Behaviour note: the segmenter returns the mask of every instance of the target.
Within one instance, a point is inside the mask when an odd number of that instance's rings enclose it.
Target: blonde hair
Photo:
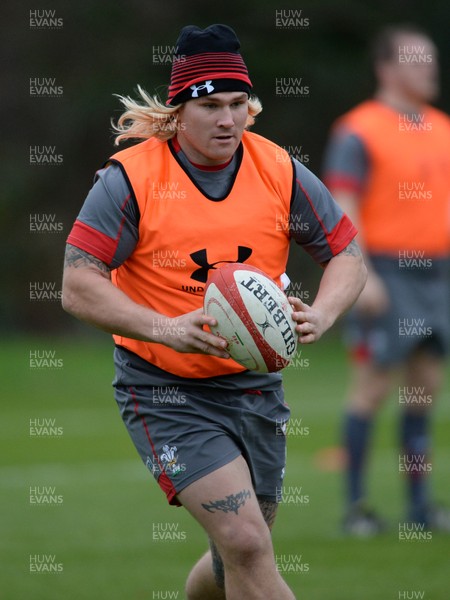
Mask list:
[[[116,135],[114,144],[118,145],[121,141],[129,139],[148,139],[152,137],[165,141],[175,136],[178,129],[178,113],[183,104],[169,107],[162,103],[156,95],[150,96],[139,84],[136,89],[144,103],[139,103],[128,96],[117,95],[126,110],[118,119],[117,124],[111,122],[113,130]],[[256,96],[251,96],[248,101],[248,114],[246,128],[254,124],[255,118],[262,110],[262,104]]]

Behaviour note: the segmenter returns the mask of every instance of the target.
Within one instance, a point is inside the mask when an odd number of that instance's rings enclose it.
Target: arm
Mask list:
[[[337,319],[351,307],[358,297],[366,282],[367,272],[361,252],[357,244],[354,240],[349,243],[347,247],[329,261],[326,265],[315,300],[311,306],[294,297],[288,297],[294,308],[293,318],[297,323],[296,330],[299,335],[299,342],[303,344],[313,343],[319,339],[334,323]]]
[[[337,204],[324,184],[305,167],[294,160],[296,171],[297,189],[290,209],[295,223],[295,215],[301,215],[306,226],[292,231],[292,236],[311,256],[319,264],[324,268],[317,295],[311,307],[297,298],[291,297],[289,299],[294,308],[293,318],[297,323],[296,329],[299,335],[299,342],[304,344],[315,342],[331,327],[338,317],[351,307],[360,293],[366,281],[366,270],[360,249],[354,240],[356,230],[353,223]]]
[[[356,238],[366,266],[368,274],[367,282],[355,305],[360,312],[369,315],[377,315],[387,310],[389,303],[389,299],[386,287],[373,268],[365,247],[365,243],[362,231],[360,215],[360,208],[363,201],[362,193],[370,171],[370,161],[364,144],[360,138],[350,131],[337,129],[331,136],[326,149],[324,163],[325,181],[334,199],[348,216],[359,232]]]
[[[360,295],[356,303],[356,306],[360,312],[369,315],[377,315],[387,310],[389,303],[388,293],[384,284],[373,268],[365,249],[364,239],[361,233],[359,210],[361,200],[359,196],[356,192],[346,191],[336,189],[331,191],[336,201],[351,220],[359,232],[356,238],[363,257],[364,262],[367,268],[367,282]]]
[[[226,342],[203,329],[203,325],[216,325],[215,319],[204,315],[201,309],[173,318],[162,315],[144,306],[138,305],[114,285],[111,281],[110,269],[106,264],[88,253],[68,243],[66,247],[63,281],[63,308],[72,315],[107,332],[145,341],[163,344],[179,352],[203,353],[225,358],[230,356],[225,352]]]

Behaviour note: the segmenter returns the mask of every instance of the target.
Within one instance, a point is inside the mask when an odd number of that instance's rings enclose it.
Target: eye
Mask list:
[[[239,107],[246,104],[248,102],[244,99],[239,99],[241,100],[237,100],[230,105],[233,107]]]

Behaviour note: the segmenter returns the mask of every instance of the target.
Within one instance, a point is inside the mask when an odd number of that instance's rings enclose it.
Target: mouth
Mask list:
[[[229,141],[234,139],[234,136],[230,134],[221,134],[217,136],[214,136],[214,139],[221,141]]]

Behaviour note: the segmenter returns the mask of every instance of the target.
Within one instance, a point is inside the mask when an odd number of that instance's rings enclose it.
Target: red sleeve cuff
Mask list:
[[[74,224],[72,229],[67,239],[67,243],[77,247],[89,253],[108,265],[112,263],[118,244],[118,240],[116,240],[82,222],[77,220]]]
[[[357,230],[346,214],[344,214],[340,220],[333,229],[333,230],[327,233],[327,241],[334,256],[341,252],[354,238],[357,234]]]

